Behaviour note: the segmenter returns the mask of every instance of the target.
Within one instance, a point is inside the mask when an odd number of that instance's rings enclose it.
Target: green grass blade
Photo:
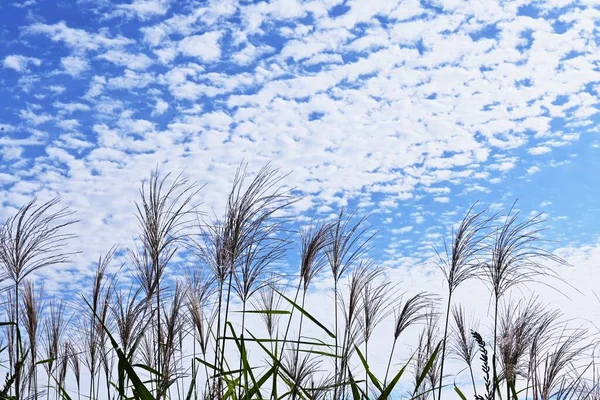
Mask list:
[[[162,377],[162,374],[150,367],[142,364],[134,364],[133,367],[141,368],[141,369],[145,370],[150,373],[157,376],[158,377]]]
[[[268,380],[275,370],[275,366],[272,366],[258,381],[252,388],[250,388],[243,398],[243,400],[252,400],[255,393],[259,393],[261,386]]]
[[[236,346],[237,346],[242,358],[242,362],[243,368],[241,372],[249,375],[252,382],[253,386],[256,386],[257,384],[255,377],[249,364],[247,358],[247,353],[244,346],[237,337],[233,326],[230,321],[225,322],[229,327],[231,331],[235,341]],[[259,399],[263,399],[260,393],[258,391]],[[246,386],[246,392],[249,390]],[[247,378],[244,379],[247,380]]]
[[[342,356],[331,353],[324,352],[311,349],[310,350],[299,349],[294,351],[303,352],[313,354],[320,355],[328,357],[337,358],[342,358]]]
[[[92,311],[109,338],[111,344],[117,355],[119,362],[127,373],[130,380],[133,385],[135,393],[140,400],[155,400],[151,393],[145,386],[126,357],[116,341],[100,317],[96,313],[93,308],[85,298],[83,298]]]
[[[194,390],[193,391],[196,382],[198,371],[197,367],[195,370],[194,368],[194,373],[191,380],[187,394],[186,399],[187,400],[191,400]],[[195,361],[196,360],[192,359],[192,366],[193,368],[193,364]]]
[[[454,386],[454,390],[458,395],[461,399],[462,400],[467,400],[467,398],[461,390],[455,385]]]
[[[358,386],[354,380],[351,372],[349,371],[348,370],[349,376],[350,385],[351,387],[353,400],[361,400],[360,390],[359,390]]]
[[[257,342],[258,344],[263,350],[272,360],[274,364],[273,367],[275,367],[283,380],[287,382],[290,387],[294,386],[287,378],[293,376],[274,354],[260,342]],[[298,392],[302,392],[310,398],[311,397],[304,388],[298,386]],[[246,328],[247,333],[253,338],[256,337]],[[288,376],[282,375],[280,371],[283,371]],[[277,381],[276,377],[275,375],[274,382]]]
[[[309,313],[300,306],[279,291],[275,289],[274,290],[287,301],[295,308],[311,321],[314,323],[327,333],[331,338],[335,339],[337,337],[328,329]]]
[[[197,357],[194,359],[196,360],[202,364],[213,370],[218,371],[219,369],[210,363],[204,360]]]
[[[442,342],[440,341],[436,347],[430,358],[426,364],[424,369],[418,378],[417,381],[415,388],[413,392],[413,396],[416,395],[418,390],[425,378],[427,374],[432,367],[439,350]]]
[[[291,313],[290,311],[284,310],[247,310],[245,311],[233,311],[233,313],[257,314],[278,315],[290,315]]]
[[[314,342],[310,341],[288,339],[284,342],[289,343],[298,344],[310,346],[333,347],[332,345],[318,341]],[[244,338],[244,341],[252,342],[273,343],[283,342],[283,339],[259,338]],[[234,340],[236,339],[230,336],[226,336],[218,339],[222,340]]]
[[[371,371],[369,366],[365,358],[362,353],[358,347],[359,346],[355,346],[355,348],[362,364],[370,379],[376,387],[380,392],[384,392],[381,384]]]
[[[238,378],[232,380],[225,377],[224,378],[224,379],[227,385],[228,389],[225,393],[222,399],[222,400],[226,400],[230,398],[233,400],[237,400],[236,389],[238,385],[239,379],[236,379]]]
[[[62,386],[59,382],[54,376],[53,374],[50,374],[50,377],[55,381],[57,386],[58,392],[63,400],[72,400],[68,393]]]
[[[387,400],[391,394],[391,393],[404,373],[409,364],[412,359],[412,355],[409,360],[394,377],[382,392],[380,396],[379,395],[378,400]]]

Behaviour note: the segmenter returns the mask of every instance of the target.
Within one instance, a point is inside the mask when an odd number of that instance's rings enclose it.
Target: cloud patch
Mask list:
[[[61,59],[61,65],[66,73],[74,77],[77,77],[90,68],[88,60],[86,58],[75,56],[69,56]]]
[[[29,65],[32,65],[38,67],[41,65],[41,60],[37,58],[20,55],[9,55],[4,58],[3,63],[4,68],[11,69],[21,73],[29,70]]]
[[[219,45],[219,40],[223,33],[217,31],[196,35],[189,36],[179,41],[178,48],[181,54],[187,57],[197,58],[199,60],[203,62],[213,62],[219,60],[221,53],[221,49]]]

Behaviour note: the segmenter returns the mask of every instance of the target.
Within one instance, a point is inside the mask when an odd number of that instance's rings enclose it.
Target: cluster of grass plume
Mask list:
[[[466,397],[444,367],[449,357],[464,364],[476,399],[584,400],[596,398],[599,391],[593,348],[587,330],[572,327],[556,312],[534,300],[512,300],[505,295],[512,289],[543,277],[559,277],[547,264],[566,262],[544,248],[542,215],[523,219],[514,206],[504,216],[471,207],[435,257],[447,285],[445,305],[436,293],[409,294],[391,282],[385,270],[371,259],[373,231],[366,218],[340,208],[334,218],[302,225],[291,216],[298,195],[284,184],[285,176],[268,165],[252,175],[242,166],[237,170],[222,213],[201,214],[198,207],[204,188],[180,176],[161,175],[156,169],[142,185],[134,210],[139,225],[135,245],[124,251],[114,246],[99,258],[89,289],[70,301],[44,296],[43,287],[30,279],[36,271],[69,262],[76,237],[69,232],[76,222],[71,211],[60,207],[58,198],[42,203],[34,198],[3,223],[0,232],[0,256],[3,315],[0,360],[7,373],[0,399],[220,399],[354,399],[390,399],[399,397],[423,400],[443,400],[451,377],[455,396]],[[457,289],[470,278],[486,282],[492,299],[491,327],[485,342],[478,323],[468,316],[468,309],[454,301]],[[316,319],[306,305],[314,280],[327,275],[332,280],[332,325]],[[385,372],[378,377],[372,366],[370,346],[374,332],[387,317],[394,320],[388,336],[389,353]],[[278,268],[295,247],[299,262],[295,273]],[[406,340],[404,332],[419,325],[422,329],[416,344]],[[261,335],[247,320],[254,316],[263,321],[267,335]],[[409,359],[397,359],[398,345],[412,350]]]

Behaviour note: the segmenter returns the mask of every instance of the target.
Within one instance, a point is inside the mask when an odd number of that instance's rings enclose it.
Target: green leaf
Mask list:
[[[99,322],[103,329],[107,334],[113,348],[117,354],[120,366],[126,371],[129,378],[134,387],[134,391],[141,400],[155,400],[152,395],[143,383],[126,357],[116,341],[102,320],[97,314],[84,296],[83,299],[90,308]]]
[[[247,310],[245,311],[232,311],[235,313],[256,314],[279,315],[290,315],[291,313],[290,311],[284,310]]]
[[[243,398],[243,400],[251,400],[253,397],[255,393],[260,393],[259,391],[261,386],[268,380],[273,373],[275,369],[275,366],[272,366],[258,381],[252,388],[250,388]]]
[[[141,364],[134,364],[133,367],[137,367],[145,370],[150,373],[159,377],[163,377],[161,376],[163,375],[156,370],[148,366]]]
[[[67,400],[72,400],[68,393],[66,391],[54,376],[55,375],[50,374],[50,375],[54,381],[55,381],[59,392],[62,399]]]
[[[510,386],[510,388],[513,398],[513,400],[518,400],[518,395],[516,391],[515,385],[513,382]]]
[[[274,364],[273,367],[277,368],[278,371],[283,371],[287,376],[282,375],[278,372],[283,380],[288,383],[290,387],[294,385],[287,379],[293,376],[285,367],[275,355],[267,348],[261,343],[257,342],[258,344],[272,360]],[[303,391],[310,399],[310,397],[304,388],[298,386],[298,390],[299,392]],[[253,334],[246,328],[247,333],[253,338],[255,338]],[[277,380],[274,376],[274,385],[276,385]]]
[[[366,360],[362,353],[358,347],[359,346],[355,346],[355,348],[363,366],[364,367],[367,374],[373,383],[380,392],[384,392],[380,382],[378,380],[373,374],[370,369],[369,365],[368,365]]]
[[[349,379],[351,387],[352,392],[353,400],[361,400],[360,390],[359,389],[356,383],[353,378],[352,373],[349,371],[348,370],[349,375]]]
[[[391,394],[392,390],[394,389],[400,378],[401,378],[409,364],[412,359],[412,354],[411,357],[407,363],[404,366],[394,377],[381,393],[381,394],[378,398],[378,400],[387,400]]]
[[[225,400],[229,399],[231,396],[232,400],[237,400],[236,392],[236,388],[238,385],[239,379],[233,379],[235,380],[227,379],[225,376],[224,379],[227,385],[228,389],[225,393],[222,399]]]
[[[413,392],[413,396],[417,393],[418,389],[424,380],[427,374],[432,367],[442,342],[440,341],[426,364],[424,369],[418,378],[417,381],[415,388]]]
[[[230,321],[227,321],[226,324],[230,329],[235,340],[236,345],[241,355],[243,368],[242,372],[244,373],[245,377],[245,381],[247,381],[246,375],[249,375],[251,379],[254,386],[256,386],[257,383],[251,368],[248,362],[245,347],[238,339],[233,326]],[[247,382],[245,382],[246,388],[246,392],[248,391]],[[259,398],[262,399],[260,392],[258,392]]]
[[[342,356],[331,353],[324,352],[311,349],[309,350],[299,349],[294,351],[300,352],[304,352],[312,354],[320,355],[328,357],[338,358],[342,358]]]
[[[290,343],[306,345],[313,346],[318,346],[333,347],[330,345],[322,342],[314,341],[316,342],[308,341],[286,339],[285,342]],[[256,339],[252,338],[244,338],[244,341],[255,342],[270,343],[274,343],[283,342],[283,339],[257,338]],[[230,336],[226,336],[224,337],[220,337],[219,340],[235,340],[235,338]]]
[[[335,339],[337,337],[329,330],[315,318],[309,313],[293,301],[277,290],[275,288],[274,290],[287,301],[295,308],[299,311],[306,317],[326,332],[331,338]]]
[[[212,369],[213,370],[218,371],[219,369],[208,362],[204,360],[197,357],[194,359],[196,360],[202,364]]]
[[[198,369],[194,369],[194,373],[193,373],[186,398],[186,400],[191,400],[194,390],[194,386],[197,378],[198,370]],[[192,367],[195,360],[193,358],[192,360]]]
[[[458,394],[461,399],[462,400],[467,400],[466,396],[463,393],[456,385],[454,385],[454,389],[457,394]]]

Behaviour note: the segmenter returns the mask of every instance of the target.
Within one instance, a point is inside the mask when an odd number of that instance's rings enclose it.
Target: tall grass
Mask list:
[[[382,399],[403,398],[441,400],[451,378],[455,383],[453,395],[462,395],[471,385],[476,399],[589,399],[599,392],[592,335],[537,300],[511,299],[512,289],[546,276],[560,277],[547,263],[566,263],[544,246],[542,217],[521,218],[514,205],[503,217],[470,207],[435,257],[447,287],[445,305],[436,293],[413,292],[401,282],[393,285],[386,269],[373,262],[372,239],[375,233],[365,219],[343,209],[326,221],[306,223],[294,216],[295,191],[285,186],[285,176],[269,165],[252,174],[242,165],[237,170],[223,210],[204,215],[198,211],[202,187],[181,177],[152,171],[148,180],[142,183],[138,201],[131,207],[139,222],[134,244],[126,250],[107,244],[108,252],[99,259],[88,289],[70,300],[45,296],[41,284],[33,281],[37,271],[68,263],[76,242],[70,231],[75,221],[57,199],[41,204],[34,199],[5,221],[0,231],[0,263],[4,288],[0,293],[4,314],[0,352],[7,377],[0,391],[0,398],[179,399]],[[455,292],[470,278],[486,282],[492,301],[489,333],[481,330],[482,325],[468,317],[468,304],[454,305]],[[320,287],[331,282],[331,303],[315,309],[310,300],[316,282]],[[449,377],[445,364],[450,357],[468,369],[468,384],[459,388],[462,370]],[[373,347],[388,349],[384,371],[373,358]],[[374,342],[375,333],[391,327],[386,343]],[[332,317],[320,320],[314,316],[328,308]],[[297,267],[281,268],[295,258],[299,260]],[[412,339],[417,328],[423,330]]]

